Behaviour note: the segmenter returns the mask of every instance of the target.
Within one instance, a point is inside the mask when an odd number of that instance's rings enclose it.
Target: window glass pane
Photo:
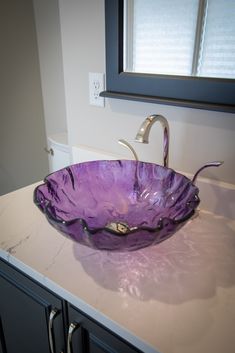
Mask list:
[[[235,0],[208,0],[208,3],[204,33],[201,49],[200,57],[200,61],[198,73],[200,76],[207,77],[235,78]]]
[[[194,47],[195,34],[197,21],[198,5],[198,0],[183,0],[179,1],[171,0],[126,0],[131,2],[133,10],[132,22],[132,34],[129,27],[129,37],[132,44],[128,43],[126,47],[133,49],[133,54],[128,56],[128,63],[126,63],[127,71],[161,74],[184,75],[191,75]]]

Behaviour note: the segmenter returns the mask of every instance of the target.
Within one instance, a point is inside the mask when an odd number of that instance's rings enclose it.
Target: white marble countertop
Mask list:
[[[44,216],[33,203],[33,191],[36,184],[0,197],[0,256],[15,265],[40,282],[56,292],[70,302],[119,334],[145,352],[178,353],[235,353],[235,221],[224,217],[201,211],[172,237],[159,245],[128,253],[116,253],[94,250],[78,244],[63,236],[50,226]]]

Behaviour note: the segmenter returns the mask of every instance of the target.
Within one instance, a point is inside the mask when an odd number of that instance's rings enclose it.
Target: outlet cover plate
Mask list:
[[[104,107],[104,97],[100,97],[99,94],[100,92],[104,91],[104,74],[102,73],[89,73],[89,99],[90,105],[98,106],[100,107]]]

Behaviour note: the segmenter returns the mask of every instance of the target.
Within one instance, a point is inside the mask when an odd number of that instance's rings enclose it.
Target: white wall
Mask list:
[[[22,0],[20,1],[10,0],[0,2],[0,41],[1,45],[0,66],[0,194],[6,193],[29,184],[42,179],[48,172],[48,164],[47,157],[43,149],[46,144],[46,139],[40,81],[40,77],[35,29],[32,2],[31,0]]]
[[[224,167],[214,168],[204,172],[204,176],[229,182],[235,183],[235,114],[225,113],[136,102],[107,99],[105,109],[89,105],[88,86],[88,72],[105,72],[104,11],[104,0],[59,0],[62,42],[63,62],[69,141],[71,145],[85,144],[112,152],[127,155],[128,151],[116,143],[119,138],[124,138],[132,143],[139,126],[146,116],[154,113],[163,115],[169,120],[171,137],[170,144],[170,166],[178,170],[193,173],[206,162],[214,160],[225,160]],[[155,124],[151,132],[149,145],[133,144],[141,159],[162,163],[162,133],[160,125]]]
[[[34,7],[35,19],[37,34],[37,40],[38,46],[42,89],[45,121],[47,136],[67,131],[65,104],[64,82],[63,79],[63,67],[62,58],[61,39],[59,15],[58,0],[32,0]]]

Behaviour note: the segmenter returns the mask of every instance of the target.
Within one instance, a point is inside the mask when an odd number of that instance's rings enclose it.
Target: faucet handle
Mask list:
[[[136,161],[138,161],[139,160],[137,154],[134,149],[127,141],[123,139],[120,139],[119,138],[118,143],[130,150],[133,154]]]

